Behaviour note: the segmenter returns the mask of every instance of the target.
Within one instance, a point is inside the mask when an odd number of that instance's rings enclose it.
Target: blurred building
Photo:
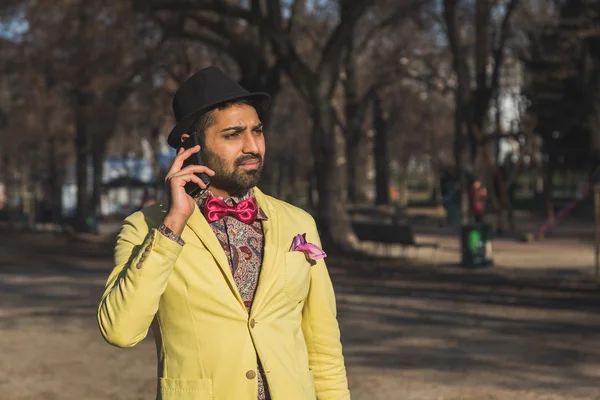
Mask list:
[[[156,185],[157,179],[152,162],[143,158],[121,157],[113,156],[104,161],[103,188],[99,213],[101,216],[120,215],[127,215],[139,209],[144,200],[144,195],[149,192],[154,201],[162,197],[162,193],[155,193],[155,187],[163,185]],[[69,165],[66,171],[65,182],[62,189],[62,212],[64,216],[71,216],[75,213],[77,198],[77,191],[75,165]],[[161,171],[166,171],[170,165],[174,156],[174,150],[165,150],[160,155],[160,165]],[[90,183],[92,180],[92,170],[91,165],[89,169]],[[158,177],[158,181],[162,181],[162,177]],[[89,189],[90,193],[92,189],[90,185]]]

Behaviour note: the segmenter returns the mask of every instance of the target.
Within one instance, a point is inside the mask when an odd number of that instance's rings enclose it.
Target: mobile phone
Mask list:
[[[182,168],[184,168],[190,165],[205,165],[202,159],[200,152],[192,154],[189,158],[184,161]],[[193,182],[188,182],[184,188],[187,194],[194,197],[204,190],[197,183]],[[179,148],[188,149],[200,144],[198,140],[198,136],[194,132],[191,136],[181,143],[180,147],[177,149],[179,152]],[[207,188],[210,184],[210,178],[208,174],[204,173],[194,173],[206,184]]]

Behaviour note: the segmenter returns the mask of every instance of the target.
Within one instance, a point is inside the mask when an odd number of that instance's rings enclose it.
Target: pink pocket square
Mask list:
[[[319,247],[311,243],[307,242],[305,238],[305,234],[299,234],[294,237],[290,250],[291,251],[300,251],[304,253],[307,258],[314,261],[320,259],[327,257],[326,253]]]

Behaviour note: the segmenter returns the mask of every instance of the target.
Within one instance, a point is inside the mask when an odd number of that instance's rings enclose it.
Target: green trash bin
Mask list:
[[[491,234],[492,230],[490,226],[484,223],[474,223],[461,227],[461,265],[469,267],[479,267],[488,266],[493,264],[492,251],[492,239]]]

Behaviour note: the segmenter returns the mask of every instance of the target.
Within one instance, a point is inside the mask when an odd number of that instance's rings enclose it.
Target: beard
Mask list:
[[[211,179],[211,185],[227,191],[231,193],[236,193],[247,190],[256,186],[260,181],[263,168],[263,157],[259,154],[248,154],[240,157],[234,161],[232,166],[227,161],[216,154],[205,148],[203,151],[207,166],[213,170],[215,174]],[[258,167],[253,170],[248,170],[242,167],[243,164],[254,159],[258,162]]]

